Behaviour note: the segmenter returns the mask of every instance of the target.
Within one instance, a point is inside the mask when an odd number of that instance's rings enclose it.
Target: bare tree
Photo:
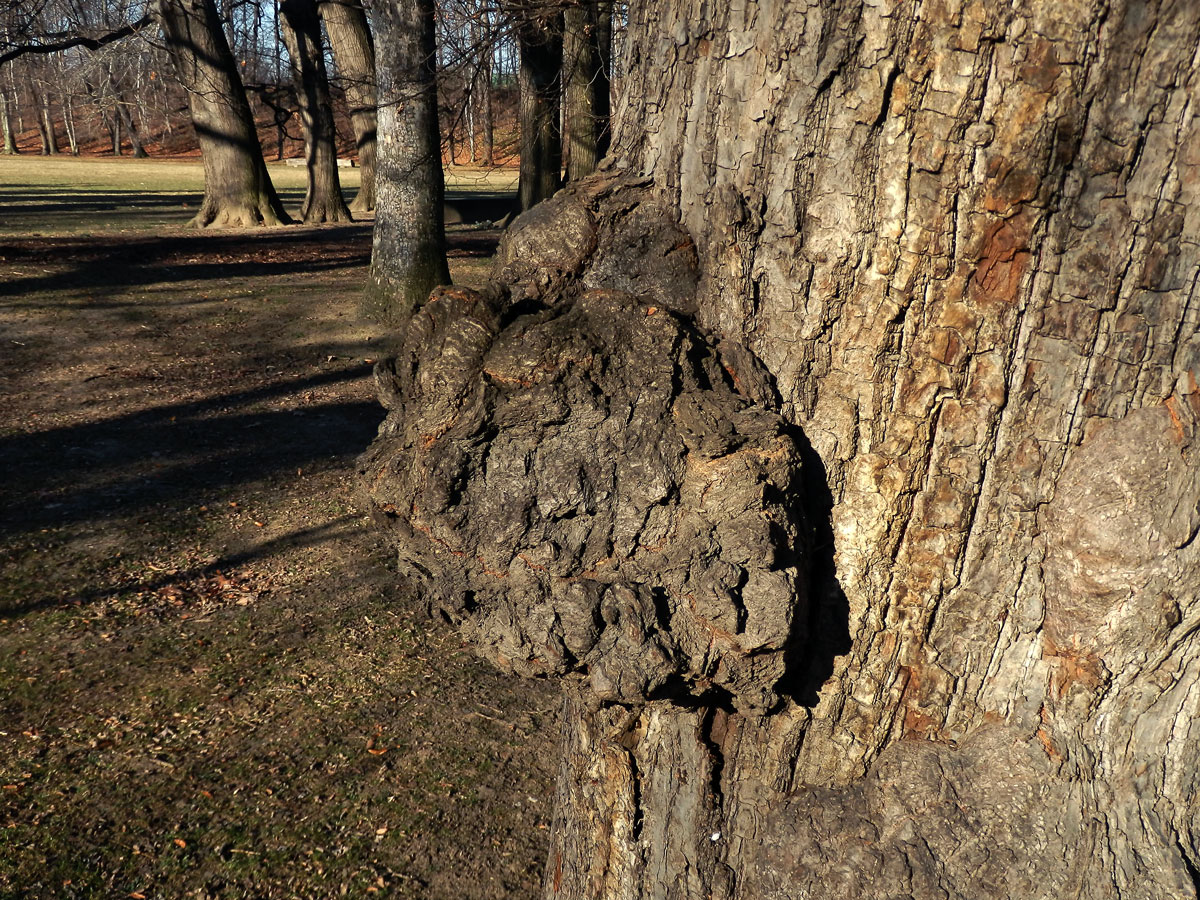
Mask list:
[[[592,173],[607,150],[610,137],[610,77],[613,9],[611,0],[580,0],[564,10],[564,117],[566,136],[567,180],[576,180]]]
[[[562,152],[561,129],[561,107],[563,51],[563,13],[560,5],[539,0],[514,0],[509,7],[520,49],[520,149],[519,202],[523,211],[553,195],[561,185]]]
[[[365,11],[360,0],[320,0],[319,7],[337,67],[339,81],[345,93],[360,165],[360,188],[349,209],[355,213],[365,213],[374,210],[377,145],[377,130],[374,44]]]
[[[333,111],[325,65],[320,22],[316,0],[282,0],[279,5],[283,37],[287,48],[304,131],[307,186],[301,217],[306,224],[351,220],[351,215],[342,195],[337,165]]]
[[[205,171],[205,194],[202,207],[192,221],[196,226],[240,226],[281,224],[289,220],[269,178],[251,112],[213,0],[159,0],[159,10],[167,45],[174,60],[177,75],[187,91],[192,120],[201,149]]]

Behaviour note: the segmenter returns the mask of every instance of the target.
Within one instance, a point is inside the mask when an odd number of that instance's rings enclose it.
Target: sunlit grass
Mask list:
[[[203,166],[199,160],[21,156],[0,156],[0,236],[25,237],[143,232],[184,226],[196,212],[203,196],[204,182]],[[446,188],[449,193],[494,193],[514,191],[517,177],[515,170],[456,166],[446,171]],[[290,214],[296,214],[305,194],[305,168],[275,161],[267,165],[273,182]],[[339,175],[348,200],[352,199],[359,186],[360,169],[340,168]]]

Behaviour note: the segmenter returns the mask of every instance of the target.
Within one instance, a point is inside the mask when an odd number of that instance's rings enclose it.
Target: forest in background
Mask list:
[[[186,91],[176,78],[168,52],[144,0],[39,0],[33,4],[7,0],[0,7],[0,126],[4,153],[182,157],[198,155],[199,145],[189,117]],[[450,165],[506,166],[516,163],[519,150],[518,97],[519,48],[513,31],[519,11],[482,0],[439,0],[436,9],[438,53],[437,68],[439,120],[444,162]],[[290,76],[288,51],[281,32],[278,0],[220,0],[216,5],[246,91],[265,156],[277,160],[304,156],[305,141],[296,89]],[[358,152],[351,120],[353,77],[340,69],[326,37],[323,47],[333,106],[338,157],[358,164]],[[613,42],[622,40],[624,15],[619,5],[615,12]]]

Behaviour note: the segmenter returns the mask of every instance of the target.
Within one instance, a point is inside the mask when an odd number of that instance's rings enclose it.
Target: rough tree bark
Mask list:
[[[444,191],[435,78],[434,0],[388,0],[374,8],[377,48],[378,117],[380,140],[376,189],[377,203],[370,272],[362,303],[363,314],[378,321],[403,325],[435,286],[451,283],[446,256],[443,210]]]
[[[663,0],[631,7],[629,80],[608,167],[513,225],[488,294],[435,300],[422,321],[440,355],[411,353],[379,374],[384,401],[409,412],[411,434],[391,414],[364,463],[367,500],[432,598],[489,655],[521,672],[566,675],[561,770],[545,897],[1194,898],[1200,888],[1200,378],[1200,126],[1195,115],[1200,6],[1164,0],[790,2]],[[556,350],[553,323],[597,306],[596,292],[624,297],[607,319],[637,335],[627,311],[681,316],[690,352],[671,331],[619,354],[594,324]],[[665,412],[667,439],[625,413],[632,389],[590,375],[604,354],[633,371]],[[778,419],[776,446],[729,412]],[[617,444],[610,418],[651,443]],[[780,607],[780,579],[795,581],[790,608]],[[617,451],[632,472],[597,463]],[[687,477],[718,494],[714,510]],[[777,467],[798,456],[799,476]]]
[[[520,54],[519,81],[520,164],[518,186],[520,209],[525,210],[550,197],[561,187],[562,150],[561,131],[561,80],[563,57],[563,13],[559,6],[538,0],[522,3],[514,2],[509,5],[514,16]]]
[[[307,224],[348,221],[352,218],[342,194],[338,171],[334,121],[316,0],[282,0],[279,5],[281,33],[288,52],[290,69],[297,96],[305,142],[306,172],[306,194],[301,213],[301,220]]]
[[[352,213],[366,213],[375,209],[375,192],[377,136],[375,69],[375,51],[366,15],[360,0],[321,0],[319,7],[337,67],[339,78],[344,87],[357,148],[360,171],[360,189],[349,207]]]
[[[610,137],[610,64],[613,10],[611,0],[582,0],[578,4],[567,7],[564,12],[564,119],[566,127],[566,143],[569,149],[566,167],[568,181],[578,180],[593,172],[607,151]]]
[[[205,195],[199,212],[191,221],[196,227],[274,225],[289,221],[269,177],[246,96],[213,0],[159,0],[158,7],[166,43],[178,76],[187,93],[191,118],[201,150],[205,175]]]

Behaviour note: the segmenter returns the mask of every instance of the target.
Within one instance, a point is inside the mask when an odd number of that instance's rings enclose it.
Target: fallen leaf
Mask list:
[[[378,756],[386,753],[389,748],[383,747],[378,747],[376,744],[377,739],[382,735],[382,727],[378,725],[375,734],[370,737],[367,742],[366,748],[369,754]]]

